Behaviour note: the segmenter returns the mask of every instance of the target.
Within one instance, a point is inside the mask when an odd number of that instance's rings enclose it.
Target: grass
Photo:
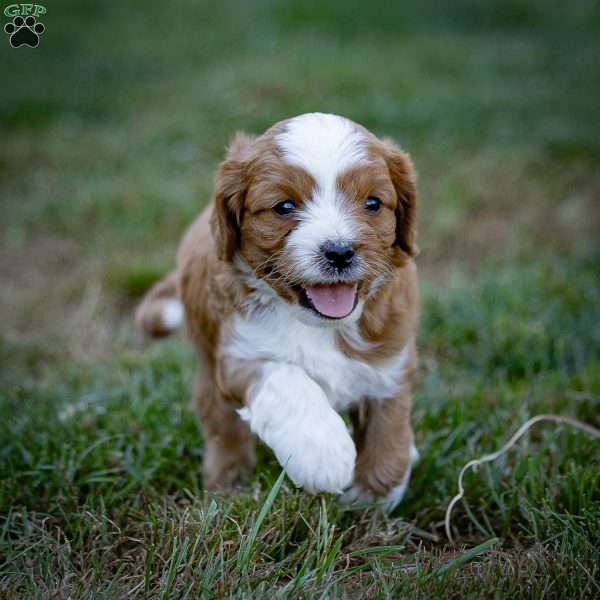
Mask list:
[[[48,7],[45,33],[37,50],[1,49],[0,76],[11,83],[0,96],[0,164],[1,230],[0,435],[0,598],[361,597],[597,597],[600,592],[600,443],[562,426],[538,425],[510,454],[466,477],[466,499],[456,507],[452,524],[460,546],[449,547],[443,529],[444,512],[464,462],[498,448],[523,421],[536,413],[557,412],[600,426],[600,206],[600,72],[600,11],[590,2],[493,1],[460,0],[445,8],[431,2],[262,2],[182,3],[178,5],[64,2]],[[400,141],[412,154],[420,173],[423,312],[414,417],[421,456],[406,501],[389,517],[371,509],[348,510],[330,496],[311,497],[293,488],[266,449],[260,449],[258,474],[244,492],[232,498],[204,494],[200,472],[203,445],[188,403],[194,368],[191,350],[179,338],[145,347],[135,335],[131,321],[133,302],[169,266],[182,229],[205,203],[227,138],[238,128],[258,132],[278,119],[309,110],[338,111]]]

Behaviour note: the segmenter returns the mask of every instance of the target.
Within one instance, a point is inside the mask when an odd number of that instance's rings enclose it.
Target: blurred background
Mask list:
[[[587,253],[598,237],[600,193],[600,11],[595,1],[516,0],[437,2],[426,0],[398,2],[345,0],[182,2],[94,2],[65,0],[46,4],[45,31],[37,48],[10,48],[7,35],[0,47],[0,194],[2,206],[0,263],[3,354],[10,360],[34,364],[58,358],[94,359],[108,354],[130,320],[132,301],[172,263],[179,236],[210,196],[214,173],[228,139],[238,129],[259,133],[278,120],[307,111],[335,112],[350,117],[377,133],[394,137],[414,158],[420,177],[420,263],[426,282],[443,283],[454,269],[467,273],[502,262]]]

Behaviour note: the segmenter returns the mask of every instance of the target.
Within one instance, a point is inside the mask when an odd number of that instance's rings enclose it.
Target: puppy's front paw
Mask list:
[[[331,407],[322,389],[299,368],[291,365],[277,365],[265,377],[248,407],[239,411],[241,417],[250,423],[251,428],[274,452],[278,460],[295,484],[313,493],[324,491],[338,493],[352,483],[356,458],[356,448],[343,420]]]
[[[413,465],[419,460],[419,452],[413,444],[410,450],[410,462],[406,469],[401,481],[390,489],[385,495],[378,496],[365,489],[360,483],[356,482],[348,489],[343,493],[339,500],[346,504],[375,504],[387,512],[393,511],[403,499],[408,487]]]
[[[339,493],[349,485],[353,479],[356,456],[355,446],[341,417],[331,409],[331,413],[321,417],[318,422],[314,422],[302,428],[290,427],[287,432],[283,432],[279,442],[273,447],[278,460],[284,467],[289,476],[295,484],[312,493],[323,492]]]

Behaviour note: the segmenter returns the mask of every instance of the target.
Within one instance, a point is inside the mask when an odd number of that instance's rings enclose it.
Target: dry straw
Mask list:
[[[469,461],[461,470],[458,477],[458,494],[454,496],[448,505],[445,518],[445,528],[447,537],[452,544],[455,544],[451,529],[451,517],[454,506],[464,497],[465,491],[463,481],[465,473],[470,469],[475,468],[484,463],[494,461],[511,449],[524,434],[535,424],[542,421],[549,421],[558,424],[565,424],[580,430],[596,438],[600,438],[600,430],[576,419],[570,417],[551,414],[536,415],[523,424],[501,448],[495,452],[473,460]]]

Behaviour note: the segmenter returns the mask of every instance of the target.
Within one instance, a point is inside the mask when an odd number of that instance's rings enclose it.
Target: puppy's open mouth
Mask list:
[[[340,319],[346,317],[353,311],[356,306],[358,298],[357,291],[358,287],[357,283],[334,283],[332,284],[317,284],[303,287],[298,286],[299,301],[301,305],[312,310],[322,317],[333,319]]]

